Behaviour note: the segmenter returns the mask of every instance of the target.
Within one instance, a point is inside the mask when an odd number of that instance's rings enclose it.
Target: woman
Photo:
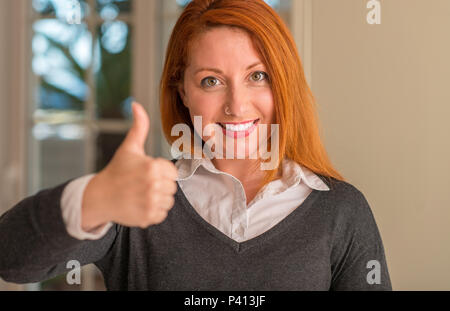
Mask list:
[[[183,145],[181,159],[154,159],[145,155],[144,145],[149,128],[148,116],[139,104],[133,105],[134,123],[126,138],[106,168],[97,174],[88,175],[42,191],[20,202],[0,219],[1,252],[0,274],[5,280],[20,283],[41,281],[66,272],[67,261],[78,260],[81,264],[94,263],[102,271],[107,289],[184,290],[392,290],[382,242],[369,205],[361,192],[343,180],[330,163],[319,138],[312,94],[307,84],[294,42],[287,28],[273,10],[261,0],[195,0],[186,7],[176,24],[169,42],[161,85],[161,111],[164,134],[172,145],[178,139],[171,131],[178,124],[187,124],[192,131],[188,146]],[[200,144],[203,151],[206,145],[217,155],[219,151],[235,156],[243,149],[246,157],[196,157],[195,150]],[[276,165],[263,171],[261,153],[255,158],[263,144],[270,146]],[[263,125],[278,125],[279,130],[265,138],[261,129]],[[215,131],[204,131],[208,125],[215,125]],[[221,145],[222,133],[230,139]],[[196,117],[201,117],[201,123],[194,122]]]

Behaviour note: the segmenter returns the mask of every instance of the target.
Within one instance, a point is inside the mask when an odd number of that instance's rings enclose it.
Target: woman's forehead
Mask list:
[[[257,62],[262,62],[259,54],[255,47],[251,38],[245,31],[237,30],[226,27],[221,27],[219,28],[214,28],[200,35],[191,42],[188,56],[189,60],[188,63],[194,67],[208,67],[219,64],[226,65],[230,63],[234,64],[241,63],[244,67]]]
[[[251,36],[244,30],[236,27],[224,26],[215,26],[209,28],[194,36],[191,43],[191,47],[195,47],[195,45],[204,44],[202,45],[214,44],[218,44],[222,43],[226,40],[228,41],[232,41],[236,43],[246,43],[251,42]]]

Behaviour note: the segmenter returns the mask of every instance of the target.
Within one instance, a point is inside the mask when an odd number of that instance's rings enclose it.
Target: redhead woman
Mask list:
[[[153,158],[145,154],[144,147],[151,121],[141,104],[133,104],[133,126],[111,161],[102,171],[68,181],[24,199],[0,218],[0,276],[9,282],[24,283],[42,281],[67,272],[67,261],[77,260],[83,265],[93,262],[102,272],[107,290],[392,290],[382,240],[370,207],[363,194],[334,169],[320,140],[314,98],[304,76],[303,68],[292,36],[280,17],[262,0],[193,0],[185,9],[176,23],[168,45],[160,88],[161,118],[165,137],[172,146],[179,145],[180,132],[173,129],[180,125],[189,135],[174,159]],[[208,156],[202,151],[210,149]]]

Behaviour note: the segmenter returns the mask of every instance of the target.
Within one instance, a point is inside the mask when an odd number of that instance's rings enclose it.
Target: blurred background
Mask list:
[[[265,0],[278,12],[293,34],[303,63],[307,79],[316,97],[322,137],[333,163],[349,182],[362,191],[371,206],[383,239],[393,290],[450,290],[450,184],[448,176],[450,172],[450,94],[449,90],[450,62],[450,0],[410,0],[380,1],[380,24],[369,24],[367,17],[371,11],[366,0]],[[148,155],[171,158],[168,145],[163,137],[159,117],[159,98],[158,89],[166,47],[172,28],[188,0],[0,0],[0,215],[26,197],[70,179],[101,170],[109,161],[125,136],[131,124],[131,101],[136,98],[150,114],[151,128],[146,146]],[[82,281],[80,285],[68,285],[65,275],[41,283],[20,285],[0,281],[0,290],[104,290],[102,276],[94,264],[82,267]]]

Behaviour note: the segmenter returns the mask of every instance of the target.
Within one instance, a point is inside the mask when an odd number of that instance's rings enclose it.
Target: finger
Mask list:
[[[150,121],[147,113],[143,107],[139,103],[133,102],[132,106],[133,116],[133,123],[125,139],[120,147],[121,150],[125,150],[134,152],[140,154],[145,155],[145,142],[149,131]]]
[[[158,172],[156,172],[158,176],[165,177],[172,180],[176,180],[178,177],[178,171],[176,167],[171,161],[162,158],[158,158],[154,160],[158,162],[157,168],[158,166]]]
[[[166,210],[170,210],[173,206],[175,202],[173,195],[161,195],[159,199],[159,201],[158,205],[161,209]]]
[[[168,213],[168,211],[164,209],[160,209],[157,213],[155,213],[154,219],[154,223],[157,224],[159,224],[163,222],[167,217]]]
[[[167,195],[172,195],[176,193],[177,189],[177,183],[174,181],[170,179],[164,178],[156,180],[152,183],[153,190],[158,192],[159,193]]]

